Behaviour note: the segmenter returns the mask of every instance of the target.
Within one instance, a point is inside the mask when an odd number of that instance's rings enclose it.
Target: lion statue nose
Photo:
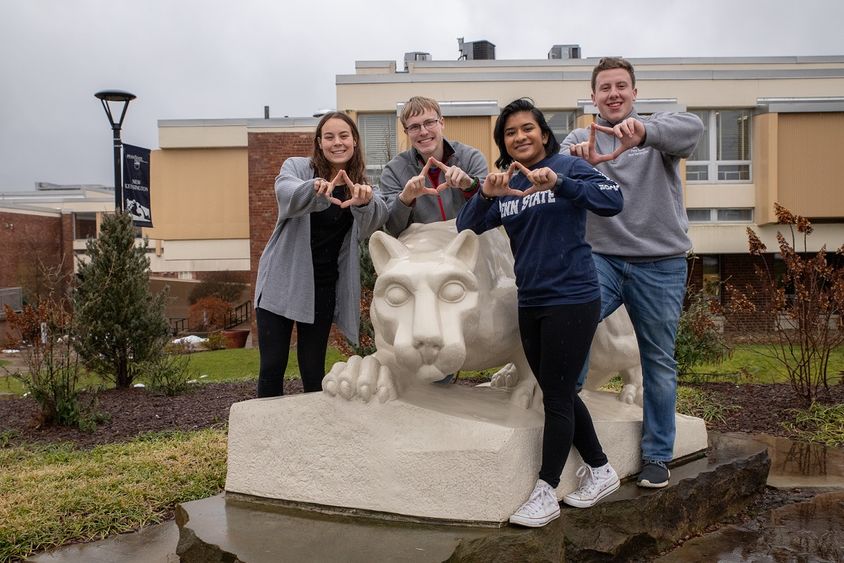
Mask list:
[[[420,354],[425,364],[432,364],[436,360],[439,353],[443,346],[443,341],[441,337],[437,335],[438,336],[422,337],[415,337],[413,341],[413,346]]]

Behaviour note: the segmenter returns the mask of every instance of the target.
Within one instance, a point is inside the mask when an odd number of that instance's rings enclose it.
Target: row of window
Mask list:
[[[690,182],[736,182],[751,181],[751,109],[721,109],[716,110],[690,110],[704,122],[704,135],[693,153],[686,162],[686,180]],[[357,120],[364,146],[368,172],[372,183],[377,183],[381,170],[398,151],[396,136],[396,119],[394,114],[361,114]],[[549,125],[560,141],[575,127],[576,112],[572,111],[543,110]]]

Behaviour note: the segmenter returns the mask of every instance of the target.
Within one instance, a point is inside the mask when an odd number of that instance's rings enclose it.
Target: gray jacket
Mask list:
[[[275,192],[278,205],[278,220],[260,259],[255,290],[255,306],[298,322],[314,323],[314,277],[310,238],[310,213],[325,210],[331,205],[327,199],[315,196],[314,187],[314,175],[310,158],[291,157],[284,162],[275,181]],[[345,237],[338,259],[339,276],[336,288],[337,296],[334,320],[338,327],[348,339],[356,343],[358,339],[360,312],[360,279],[359,240],[366,238],[383,224],[387,215],[386,205],[375,188],[371,202],[365,206],[350,208],[354,219],[352,227]]]
[[[438,196],[426,195],[417,198],[411,206],[406,206],[398,197],[408,181],[421,173],[423,166],[418,152],[414,147],[395,156],[385,167],[380,178],[380,189],[390,211],[384,230],[396,237],[412,223],[429,223],[456,218],[457,214],[467,200],[467,194],[456,188],[445,190]],[[444,143],[453,149],[453,155],[444,163],[450,166],[456,165],[470,176],[478,178],[478,187],[482,184],[488,173],[488,165],[482,153],[473,147],[457,142],[449,142],[444,139]],[[445,219],[441,216],[444,211]],[[438,198],[442,203],[442,210]]]
[[[691,155],[703,132],[703,124],[696,115],[689,113],[657,113],[643,118],[634,112],[628,116],[639,120],[645,125],[646,137],[644,143],[623,153],[614,161],[598,164],[596,168],[621,186],[624,197],[624,210],[612,217],[604,217],[588,214],[586,238],[596,253],[635,259],[655,259],[682,256],[691,248],[691,242],[687,235],[688,221],[684,205],[679,166],[680,160]],[[611,153],[617,146],[617,137],[598,131],[596,138],[596,147],[601,154]],[[589,129],[582,128],[571,132],[562,143],[562,152],[568,154],[570,145],[589,140]],[[599,117],[597,123],[607,126],[612,124]]]

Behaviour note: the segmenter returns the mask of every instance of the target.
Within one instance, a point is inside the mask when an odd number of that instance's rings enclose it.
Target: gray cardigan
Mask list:
[[[278,220],[259,261],[255,293],[255,306],[298,322],[314,323],[314,277],[310,238],[310,213],[325,210],[330,204],[327,199],[315,196],[314,187],[314,174],[310,158],[291,157],[284,162],[275,181],[275,191],[278,207]],[[336,287],[337,296],[334,320],[338,327],[350,341],[357,343],[360,317],[360,275],[359,240],[364,239],[384,224],[387,216],[387,208],[378,190],[374,188],[371,203],[361,207],[352,206],[353,225],[344,240],[338,259],[339,276]]]

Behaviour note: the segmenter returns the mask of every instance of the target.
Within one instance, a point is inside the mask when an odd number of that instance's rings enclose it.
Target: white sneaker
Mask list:
[[[598,468],[593,468],[585,464],[578,469],[576,476],[580,478],[579,488],[563,497],[563,502],[568,505],[580,508],[587,508],[592,506],[602,499],[617,490],[620,486],[620,480],[614,469],[608,463]]]
[[[509,523],[530,527],[541,527],[560,516],[560,507],[555,494],[554,488],[543,480],[539,479],[534,489],[529,498],[509,519]]]

